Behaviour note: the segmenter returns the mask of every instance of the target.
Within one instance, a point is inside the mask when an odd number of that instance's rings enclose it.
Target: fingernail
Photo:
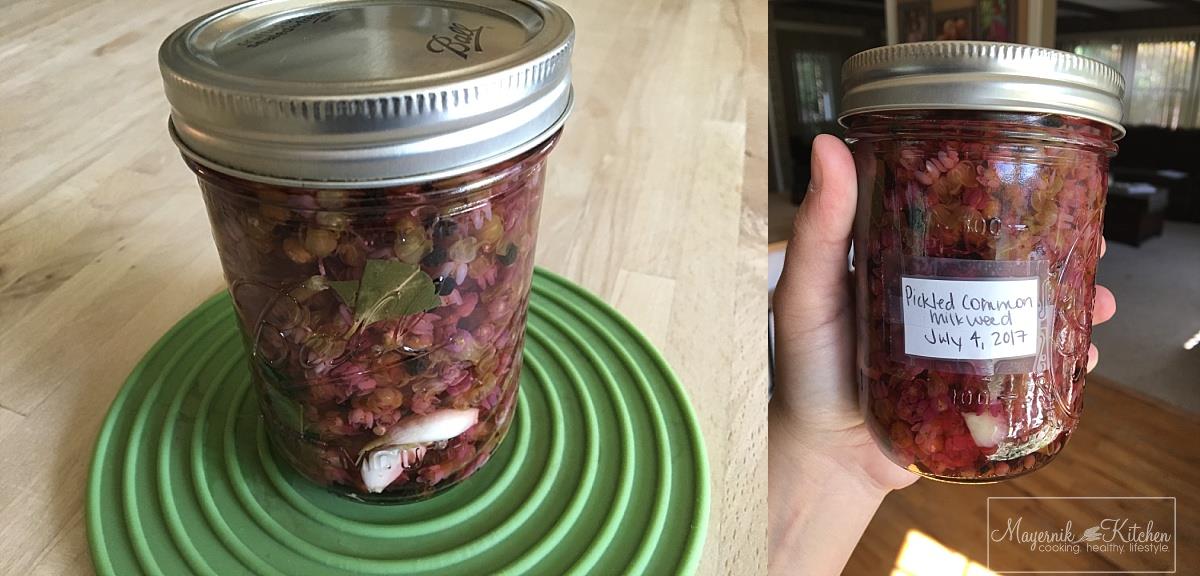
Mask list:
[[[814,146],[811,154],[810,165],[810,175],[809,190],[820,190],[823,182],[822,168],[817,149],[815,145]]]

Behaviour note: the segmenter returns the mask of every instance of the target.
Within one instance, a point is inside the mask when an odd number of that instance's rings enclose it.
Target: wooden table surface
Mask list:
[[[224,285],[200,195],[165,130],[168,113],[156,63],[157,44],[175,27],[224,3],[200,0],[70,2],[66,0],[8,0],[0,12],[0,574],[75,574],[91,572],[83,511],[85,483],[95,437],[109,404],[134,364],[172,324]],[[766,0],[593,2],[562,0],[577,24],[574,77],[578,105],[551,163],[537,255],[538,264],[581,283],[623,311],[660,348],[681,377],[698,412],[711,462],[711,520],[701,565],[701,574],[765,573],[765,325],[766,155]]]

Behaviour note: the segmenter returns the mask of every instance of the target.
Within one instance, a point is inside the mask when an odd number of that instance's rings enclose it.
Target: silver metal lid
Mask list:
[[[843,92],[841,124],[850,116],[870,112],[904,110],[945,109],[1053,113],[1091,119],[1114,127],[1116,139],[1126,133],[1121,124],[1124,80],[1116,70],[1097,61],[1070,53],[1041,47],[993,42],[963,41],[940,41],[901,44],[868,50],[848,58],[842,69]]]
[[[363,187],[415,182],[460,174],[516,156],[549,138],[560,128],[571,108],[570,58],[575,25],[563,9],[542,0],[253,0],[203,16],[174,31],[160,47],[159,62],[171,111],[171,132],[185,155],[202,164],[244,178],[271,183]]]

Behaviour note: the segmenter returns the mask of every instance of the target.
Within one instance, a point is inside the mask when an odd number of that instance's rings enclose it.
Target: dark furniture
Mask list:
[[[1104,236],[1109,240],[1137,246],[1147,239],[1162,234],[1164,216],[1168,200],[1168,191],[1164,188],[1144,183],[1133,183],[1113,182],[1108,192],[1104,218]]]
[[[1112,180],[1127,182],[1145,182],[1164,188],[1168,191],[1165,219],[1200,222],[1200,130],[1171,130],[1157,127],[1129,126],[1127,136],[1118,143],[1120,151],[1111,164]]]

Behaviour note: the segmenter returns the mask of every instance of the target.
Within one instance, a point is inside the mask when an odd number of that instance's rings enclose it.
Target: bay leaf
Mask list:
[[[356,323],[368,324],[379,321],[399,318],[433,309],[441,305],[433,280],[418,267],[404,262],[385,260],[367,260],[354,305]]]
[[[359,288],[360,282],[356,280],[347,280],[345,281],[329,281],[328,284],[339,296],[346,305],[353,309],[355,305],[356,297]]]

